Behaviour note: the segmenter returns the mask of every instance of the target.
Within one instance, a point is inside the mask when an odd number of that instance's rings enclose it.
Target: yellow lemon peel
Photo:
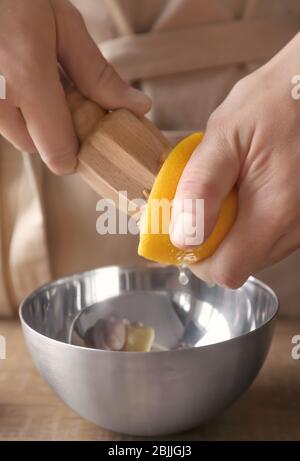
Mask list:
[[[180,265],[184,263],[191,263],[203,260],[211,256],[223,240],[233,224],[237,213],[237,192],[233,189],[224,200],[220,210],[217,222],[212,232],[206,240],[200,246],[187,250],[182,250],[177,248],[173,245],[167,232],[164,232],[162,220],[162,213],[155,213],[158,201],[165,199],[171,202],[175,196],[178,183],[185,167],[197,145],[200,143],[203,137],[203,133],[199,132],[191,135],[181,141],[171,152],[163,164],[156,178],[149,197],[144,217],[141,224],[140,240],[138,250],[138,254],[147,259],[163,264]],[[157,222],[153,224],[153,217],[156,217]],[[153,233],[153,225],[157,232]]]

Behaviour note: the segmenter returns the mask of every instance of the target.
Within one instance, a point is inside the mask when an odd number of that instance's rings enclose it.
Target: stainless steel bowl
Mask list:
[[[278,302],[273,290],[252,277],[240,290],[230,290],[217,287],[210,288],[190,273],[190,280],[187,286],[179,284],[178,271],[175,267],[164,268],[151,266],[142,268],[107,267],[68,277],[42,287],[26,298],[19,309],[25,338],[35,364],[42,376],[63,401],[82,416],[107,429],[128,434],[151,436],[177,432],[189,429],[211,418],[237,399],[249,386],[262,366],[271,342],[275,317],[278,309]],[[171,350],[143,353],[102,351],[68,344],[70,326],[80,311],[93,305],[100,316],[119,315],[133,321],[140,321],[155,328],[157,344],[170,349],[181,340],[191,343],[193,347],[182,350]]]

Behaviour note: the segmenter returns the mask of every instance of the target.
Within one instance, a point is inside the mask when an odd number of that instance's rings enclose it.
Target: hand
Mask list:
[[[210,233],[215,223],[223,199],[236,183],[238,190],[239,206],[237,219],[231,230],[213,255],[207,260],[191,266],[191,270],[202,279],[230,288],[236,288],[241,286],[251,274],[282,259],[300,246],[300,101],[292,98],[292,77],[300,73],[299,63],[300,36],[299,34],[268,63],[252,74],[238,82],[221,106],[213,113],[209,120],[203,142],[199,145],[185,169],[178,186],[176,200],[200,198],[204,199],[204,229],[206,237]],[[171,240],[178,248],[186,248],[184,242],[185,236],[176,229],[178,210],[174,209],[172,214],[171,231]]]
[[[0,0],[0,74],[6,79],[7,98],[0,101],[0,133],[15,145],[18,149],[29,152],[37,150],[44,161],[53,172],[60,174],[72,172],[76,165],[77,142],[59,74],[58,62],[82,94],[98,103],[107,110],[123,107],[141,115],[150,109],[150,100],[140,92],[128,86],[105,60],[89,35],[79,12],[66,0]]]

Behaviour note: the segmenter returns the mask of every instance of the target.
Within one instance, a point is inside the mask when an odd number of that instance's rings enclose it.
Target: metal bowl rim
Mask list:
[[[44,284],[29,294],[21,301],[19,309],[19,317],[22,325],[34,334],[52,342],[63,345],[72,349],[87,350],[97,353],[118,355],[143,356],[151,356],[154,354],[165,354],[185,353],[188,351],[197,351],[229,343],[256,333],[261,329],[265,327],[274,320],[278,313],[279,309],[279,301],[276,294],[268,285],[252,276],[248,278],[244,285],[250,284],[257,285],[271,295],[275,302],[275,310],[273,315],[268,320],[258,327],[253,330],[226,340],[206,345],[193,347],[180,350],[168,350],[144,352],[109,351],[102,350],[70,344],[56,339],[51,338],[35,330],[35,329],[28,325],[23,316],[23,310],[27,302],[34,298],[47,289],[65,284],[67,282],[80,278],[82,278],[87,275],[92,276],[94,273],[113,268],[126,271],[131,270],[135,271],[140,269],[141,270],[148,268],[155,268],[160,269],[160,267],[152,263],[143,266],[133,265],[111,265],[93,269],[68,275]],[[162,266],[163,269],[171,266]]]

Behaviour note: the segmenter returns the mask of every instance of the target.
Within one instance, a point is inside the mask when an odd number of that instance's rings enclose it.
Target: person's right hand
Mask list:
[[[300,247],[300,184],[299,180],[300,162],[300,112],[298,88],[290,85],[299,83],[298,76],[299,72],[298,59],[300,47],[300,33],[268,62],[263,66],[237,83],[223,102],[210,117],[204,139],[194,152],[186,166],[178,185],[172,215],[170,233],[173,244],[179,248],[189,249],[200,244],[192,243],[191,236],[196,221],[196,208],[184,212],[184,200],[204,199],[204,214],[202,223],[204,227],[204,239],[209,236],[216,223],[221,205],[225,197],[235,185],[238,192],[238,212],[235,222],[226,237],[211,256],[205,260],[190,266],[191,270],[200,278],[230,288],[238,288],[252,275],[264,268],[281,260]]]
[[[6,79],[6,100],[0,100],[0,133],[20,150],[30,152],[38,151],[42,159],[54,173],[63,174],[72,172],[76,165],[77,141],[62,85],[60,79],[58,63],[83,95],[107,109],[126,108],[140,116],[150,109],[150,99],[137,90],[129,87],[106,61],[89,35],[81,15],[73,5],[67,0],[0,0],[0,74]]]

